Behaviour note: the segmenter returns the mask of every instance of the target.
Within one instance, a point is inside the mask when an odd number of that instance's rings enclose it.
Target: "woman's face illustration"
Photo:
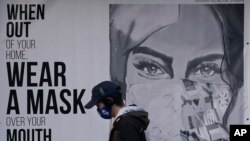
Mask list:
[[[180,10],[180,18],[177,23],[169,25],[152,35],[140,45],[132,49],[128,56],[127,64],[126,79],[127,90],[126,99],[127,104],[134,103],[148,111],[151,121],[148,131],[149,140],[153,141],[180,140],[180,131],[189,130],[206,127],[206,126],[216,122],[220,123],[231,99],[231,94],[221,77],[221,65],[223,57],[223,40],[222,31],[218,22],[208,8],[203,6],[182,6]],[[211,95],[203,89],[211,90],[205,86],[201,86],[207,83],[216,84],[216,88],[219,92],[218,96],[221,100],[219,103],[212,99],[209,104],[208,108],[204,107],[205,103],[200,102]],[[195,92],[201,93],[197,97],[187,96],[184,87],[183,79],[195,81],[195,85],[201,88]],[[212,121],[212,123],[204,122],[196,128],[188,126],[191,124],[189,117],[196,117],[199,112],[203,112],[201,119],[206,119]],[[196,107],[193,106],[195,103],[187,104],[187,100],[192,101],[196,99]],[[211,108],[211,105],[218,105]],[[213,116],[218,116],[218,120]],[[197,107],[201,108],[197,111]],[[223,97],[221,93],[225,94]],[[217,115],[213,114],[217,112]]]

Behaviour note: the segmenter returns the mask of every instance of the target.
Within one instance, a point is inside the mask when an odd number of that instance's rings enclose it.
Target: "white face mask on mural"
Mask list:
[[[223,139],[227,139],[228,135],[226,131],[222,128],[222,123],[223,117],[228,106],[231,100],[232,95],[230,89],[227,85],[216,84],[206,83],[199,83],[192,81],[180,79],[181,80],[174,80],[167,82],[158,82],[147,84],[131,84],[127,89],[127,94],[126,99],[127,104],[136,104],[140,107],[142,107],[149,112],[150,123],[146,133],[149,141],[179,141],[183,138],[196,138],[208,140]],[[160,89],[154,89],[156,85]],[[164,88],[163,85],[168,86]]]
[[[181,121],[181,104],[180,106],[181,100],[177,93],[181,93],[181,89],[176,84],[176,87],[171,87],[174,88],[170,91],[165,89],[154,89],[154,85],[148,84],[134,84],[129,87],[127,93],[126,102],[127,104],[131,104],[133,103],[149,112],[149,115],[150,123],[146,133],[147,133],[148,136],[150,141],[152,140],[163,141],[168,137],[168,139],[172,139],[176,137],[180,134],[180,129],[184,129],[183,128]]]

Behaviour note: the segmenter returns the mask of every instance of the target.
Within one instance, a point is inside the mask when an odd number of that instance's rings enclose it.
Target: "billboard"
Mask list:
[[[135,104],[149,113],[150,123],[146,131],[146,137],[147,141],[182,140],[229,140],[229,126],[233,124],[249,124],[248,93],[248,87],[243,87],[249,83],[248,69],[249,23],[248,15],[249,11],[249,2],[236,0],[218,1],[210,0],[206,1],[192,0],[187,1],[163,0],[135,0],[71,0],[2,0],[0,4],[0,61],[1,68],[0,95],[0,141],[66,141],[70,140],[77,141],[108,141],[112,120],[102,120],[95,109],[87,110],[83,107],[90,100],[92,87],[103,80],[110,80],[122,86],[123,97],[126,105]]]

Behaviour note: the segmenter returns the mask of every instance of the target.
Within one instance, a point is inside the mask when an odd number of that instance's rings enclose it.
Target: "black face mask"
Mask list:
[[[104,119],[111,119],[112,117],[111,111],[111,107],[110,106],[106,106],[106,105],[102,108],[97,108],[97,111],[100,116]]]

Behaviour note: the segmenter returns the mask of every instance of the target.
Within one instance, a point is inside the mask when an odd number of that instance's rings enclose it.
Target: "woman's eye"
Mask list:
[[[214,76],[216,74],[220,72],[220,70],[218,66],[216,65],[218,64],[213,63],[210,63],[206,64],[202,64],[199,66],[198,67],[196,70],[197,71],[193,74],[198,75],[200,75],[206,77]]]
[[[150,59],[135,59],[133,64],[136,69],[138,70],[138,74],[142,77],[149,79],[155,80],[165,78],[171,78],[171,76],[168,72],[168,70],[158,63]]]
[[[146,74],[155,75],[163,74],[165,72],[163,71],[159,68],[157,66],[151,65],[147,65],[149,66],[145,66],[143,69],[143,70]]]

